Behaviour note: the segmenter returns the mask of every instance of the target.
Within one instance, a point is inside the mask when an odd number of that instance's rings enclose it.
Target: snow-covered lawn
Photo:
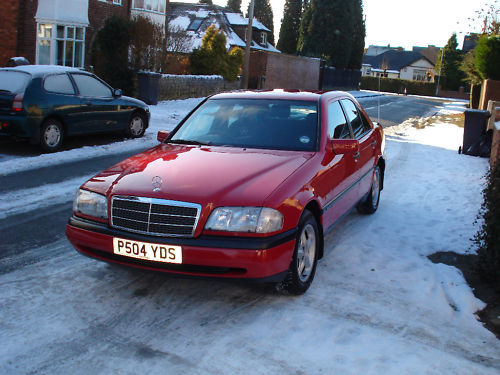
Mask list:
[[[216,281],[172,278],[108,265],[77,254],[64,239],[43,248],[31,250],[31,254],[48,251],[55,255],[49,259],[0,275],[0,338],[0,374],[44,373],[57,374],[305,374],[500,374],[500,343],[477,319],[474,313],[484,306],[474,295],[458,269],[429,261],[426,256],[438,251],[472,252],[470,239],[478,229],[474,223],[480,204],[488,160],[458,154],[457,150],[462,141],[463,129],[434,119],[434,125],[419,130],[408,125],[387,129],[387,164],[385,185],[379,209],[374,215],[364,216],[353,212],[327,235],[325,257],[319,264],[315,280],[307,293],[299,297],[275,295],[260,287]],[[197,102],[193,100],[160,104],[153,112],[152,125],[141,145],[155,144],[156,129],[173,127],[182,116],[181,106],[191,107]],[[59,161],[106,152],[116,147],[128,147],[126,142],[120,144],[68,151]],[[0,212],[10,215],[18,210],[10,202],[13,197],[0,200]],[[1,164],[2,172],[19,170],[22,166],[14,159]],[[75,189],[62,182],[50,190],[71,191],[70,200]],[[30,191],[27,200],[37,200],[37,191]]]

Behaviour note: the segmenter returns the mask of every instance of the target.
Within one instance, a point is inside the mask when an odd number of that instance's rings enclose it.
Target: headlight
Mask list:
[[[205,226],[206,230],[240,232],[268,233],[281,230],[283,225],[283,215],[278,211],[270,208],[254,207],[221,207],[215,209],[211,214]]]
[[[107,219],[108,215],[107,202],[107,198],[103,195],[80,189],[77,193],[73,205],[73,211],[77,214],[81,214],[89,216],[98,218]]]

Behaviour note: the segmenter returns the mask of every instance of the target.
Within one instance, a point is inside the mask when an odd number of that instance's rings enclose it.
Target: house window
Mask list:
[[[52,64],[76,67],[84,67],[84,61],[85,28],[76,26],[68,25],[38,24],[37,53],[37,63],[43,65]]]
[[[425,81],[427,76],[427,71],[425,70],[421,70],[415,69],[413,72],[413,80],[418,81]]]
[[[165,14],[165,7],[166,1],[164,0],[132,0],[132,9],[140,10],[144,10],[154,12]],[[119,1],[121,5],[121,0],[112,0],[115,1]]]
[[[38,24],[37,45],[37,63],[42,65],[46,65],[51,64],[51,52],[53,28],[53,25],[49,24]]]
[[[203,19],[197,18],[191,22],[187,29],[187,30],[194,31],[198,30],[198,29],[203,21]]]
[[[113,4],[120,5],[122,5],[122,0],[113,0]]]
[[[261,35],[261,45],[266,46],[267,46],[267,34],[266,32],[262,32]]]

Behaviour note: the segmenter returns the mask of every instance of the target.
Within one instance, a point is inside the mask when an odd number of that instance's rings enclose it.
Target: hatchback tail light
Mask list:
[[[12,109],[13,111],[18,112],[22,110],[23,108],[23,104],[24,94],[20,93],[15,96],[13,101],[12,104]]]

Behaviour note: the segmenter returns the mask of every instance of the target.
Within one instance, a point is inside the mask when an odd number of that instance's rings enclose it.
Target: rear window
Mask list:
[[[6,91],[12,93],[19,93],[24,91],[31,77],[29,74],[21,72],[11,71],[6,70],[4,71],[0,71],[0,91]]]

